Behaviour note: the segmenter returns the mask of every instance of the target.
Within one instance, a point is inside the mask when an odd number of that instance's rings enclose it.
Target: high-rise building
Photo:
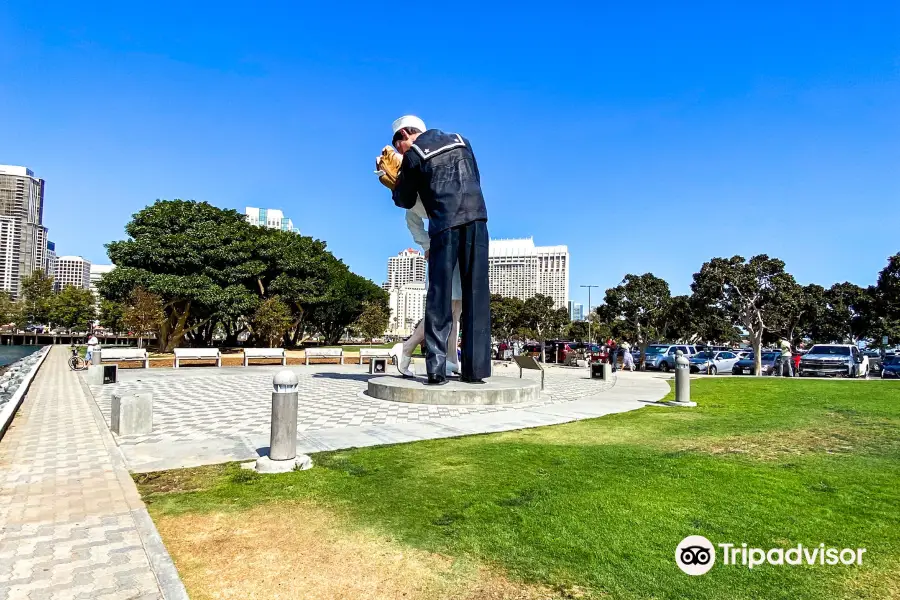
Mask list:
[[[411,248],[409,248],[389,258],[388,265],[388,276],[387,281],[383,284],[383,288],[389,291],[395,288],[398,288],[408,283],[426,281],[426,261],[423,254],[419,251]]]
[[[22,279],[30,275],[36,270],[45,270],[45,255],[47,244],[47,228],[43,226],[44,180],[35,177],[33,171],[25,167],[9,165],[0,165],[0,289],[7,291],[15,298],[19,296]]]
[[[584,320],[583,304],[570,301],[568,302],[570,321],[580,321]]]
[[[569,268],[569,254],[567,246],[535,246],[532,238],[519,239],[491,240],[489,248],[489,272],[491,293],[507,297],[516,297],[524,300],[539,293],[553,298],[555,308],[568,308]]]
[[[390,290],[390,297],[389,301],[391,315],[389,323],[389,332],[394,335],[406,337],[411,334],[419,320],[424,319],[427,290],[424,280],[407,283]]]
[[[299,229],[295,228],[290,218],[285,217],[282,211],[278,209],[272,209],[249,207],[245,207],[245,213],[246,219],[251,224],[295,233],[299,233]]]
[[[55,243],[49,240],[47,243],[44,261],[44,268],[45,274],[49,277],[55,277],[57,258],[55,247]]]
[[[96,286],[104,274],[111,272],[116,267],[113,265],[89,264],[89,289],[99,301],[99,293]]]
[[[85,289],[90,289],[91,281],[91,262],[80,256],[62,256],[57,258],[55,286],[57,290],[61,290],[68,286],[73,286]]]

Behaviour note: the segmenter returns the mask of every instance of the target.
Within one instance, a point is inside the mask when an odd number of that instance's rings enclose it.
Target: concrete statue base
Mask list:
[[[529,379],[520,379],[509,377],[490,377],[482,384],[461,383],[458,378],[449,378],[446,385],[428,385],[425,378],[405,378],[393,376],[386,376],[369,379],[366,396],[388,401],[423,404],[444,405],[480,405],[509,404],[539,401],[541,395],[540,382]]]

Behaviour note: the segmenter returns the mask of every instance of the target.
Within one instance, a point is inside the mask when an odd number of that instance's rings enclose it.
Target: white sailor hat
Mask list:
[[[417,129],[422,132],[426,131],[425,123],[418,117],[411,115],[405,115],[395,120],[392,124],[392,135],[397,133],[397,131],[403,128],[410,127]]]

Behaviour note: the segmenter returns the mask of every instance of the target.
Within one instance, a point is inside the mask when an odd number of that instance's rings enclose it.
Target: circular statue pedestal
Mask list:
[[[398,402],[440,405],[486,405],[519,403],[539,401],[541,393],[539,382],[533,380],[504,377],[490,377],[482,384],[461,383],[457,378],[449,378],[446,385],[428,385],[425,378],[407,378],[386,376],[369,379],[366,395],[373,398]]]

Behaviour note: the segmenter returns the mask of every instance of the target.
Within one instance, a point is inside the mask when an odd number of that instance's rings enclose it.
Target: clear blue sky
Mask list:
[[[390,136],[390,122],[403,113],[416,113],[432,126],[468,135],[479,159],[493,237],[533,237],[538,245],[569,244],[572,299],[587,303],[579,284],[615,285],[627,272],[652,272],[668,280],[674,292],[687,292],[693,273],[711,256],[764,253],[782,258],[800,282],[872,284],[889,255],[900,250],[900,2],[774,2],[642,3],[523,3],[511,11],[482,2],[404,3],[152,3],[27,3],[14,0],[0,4],[0,163],[25,164],[47,181],[45,219],[59,252],[105,262],[104,242],[121,238],[129,216],[157,198],[197,199],[242,210],[245,205],[282,208],[302,232],[322,239],[356,271],[381,283],[388,256],[412,244],[402,215],[372,174],[374,158]]]

